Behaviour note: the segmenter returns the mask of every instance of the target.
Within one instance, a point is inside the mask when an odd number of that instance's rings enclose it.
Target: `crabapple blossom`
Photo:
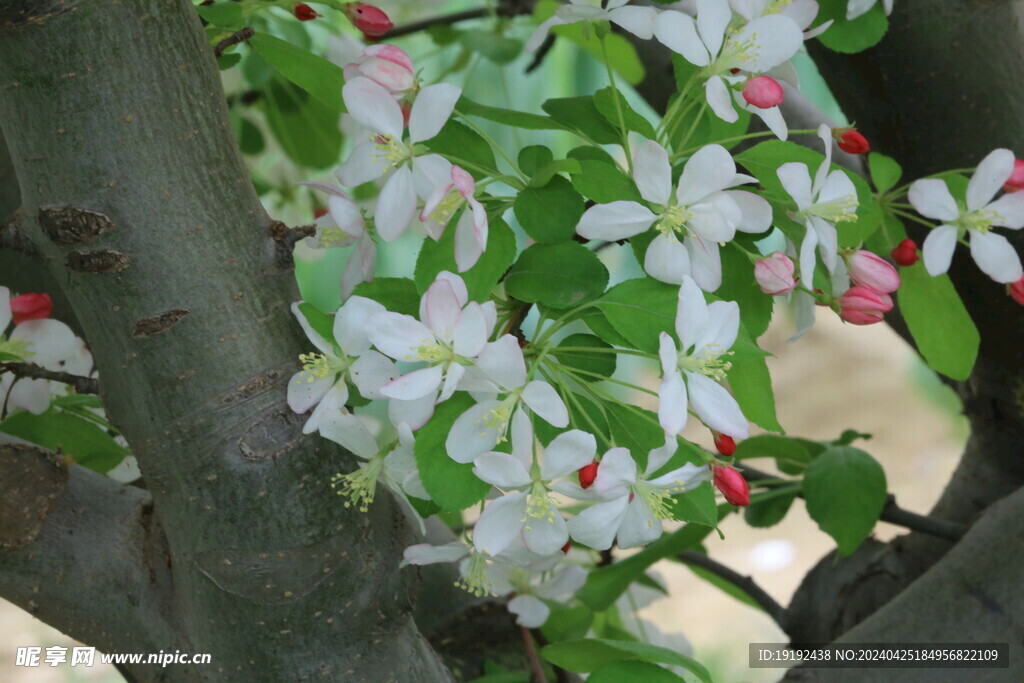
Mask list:
[[[726,466],[714,466],[714,485],[723,495],[728,503],[743,507],[748,506],[750,501],[749,486],[747,482],[740,472],[734,468]]]
[[[916,243],[910,237],[903,240],[892,250],[891,255],[894,261],[900,266],[906,267],[911,266],[918,261],[919,256]]]
[[[627,448],[612,448],[602,457],[592,490],[571,492],[571,487],[563,486],[558,490],[582,499],[600,501],[584,510],[568,522],[569,533],[574,540],[596,550],[607,550],[616,540],[620,549],[647,545],[661,536],[662,520],[671,519],[671,496],[692,489],[710,478],[709,468],[688,463],[659,477],[651,477],[666,464],[675,452],[676,442],[674,437],[666,445],[649,453],[647,466],[642,474],[638,472],[637,465]]]
[[[426,200],[420,215],[420,219],[429,235],[436,240],[440,239],[450,220],[465,203],[469,208],[464,211],[456,227],[455,242],[455,259],[459,272],[464,272],[476,264],[486,247],[488,235],[488,219],[486,211],[480,202],[475,199],[476,184],[472,176],[456,164],[451,169],[451,184],[437,187]]]
[[[393,28],[393,24],[385,12],[373,5],[354,2],[350,2],[344,6],[343,11],[354,27],[361,31],[367,39],[376,39],[384,36]]]
[[[854,155],[861,155],[870,152],[870,145],[866,138],[859,132],[852,128],[846,127],[833,129],[833,137],[836,141],[839,148],[846,153]]]
[[[742,96],[746,102],[761,109],[766,109],[781,105],[784,99],[784,93],[781,85],[774,79],[768,76],[761,75],[750,79],[743,85]]]
[[[806,287],[812,287],[817,250],[830,273],[835,272],[838,249],[838,235],[835,223],[857,220],[856,210],[859,204],[855,186],[848,176],[841,170],[831,170],[832,144],[829,127],[823,123],[817,131],[825,146],[825,159],[817,170],[812,184],[808,166],[801,162],[788,162],[779,167],[777,175],[787,193],[794,199],[798,209],[792,218],[804,222],[806,233],[800,248],[801,277]]]
[[[791,259],[781,251],[776,251],[766,257],[756,261],[754,268],[754,275],[759,287],[763,293],[772,296],[788,295],[796,286],[794,275],[794,265]]]
[[[878,292],[865,286],[856,286],[851,288],[840,297],[838,301],[840,308],[840,317],[846,322],[858,325],[867,325],[881,322],[885,313],[893,309],[892,299],[886,293]]]
[[[870,10],[877,4],[878,0],[849,0],[847,7],[847,11],[846,16],[847,20],[853,20],[866,13]],[[882,5],[884,10],[887,15],[891,14],[893,8],[894,0],[882,0]]]
[[[53,305],[50,295],[45,293],[28,293],[10,298],[10,309],[14,325],[30,320],[45,319],[52,315]]]
[[[323,183],[305,182],[299,183],[328,193],[328,214],[317,220],[317,230],[315,236],[306,239],[307,246],[314,248],[353,247],[339,281],[341,300],[347,299],[359,283],[372,281],[375,271],[377,249],[372,234],[375,229],[372,219],[341,190],[331,185]]]
[[[659,354],[664,375],[659,390],[659,420],[667,439],[673,439],[686,426],[689,404],[708,427],[736,438],[746,438],[749,434],[749,426],[736,401],[728,391],[718,383],[732,365],[723,359],[735,343],[739,326],[739,306],[734,302],[718,301],[708,304],[693,279],[685,278],[679,292],[675,329],[680,345],[666,332],[661,332]]]
[[[901,283],[900,276],[894,267],[882,258],[866,250],[859,250],[848,259],[848,270],[850,278],[855,284],[866,287],[880,293],[890,293],[896,291]]]
[[[544,625],[550,615],[550,608],[544,600],[563,601],[570,597],[585,584],[588,574],[584,568],[576,565],[561,565],[549,574],[541,575],[539,581],[516,581],[517,578],[532,577],[521,572],[514,573],[512,578],[516,596],[509,600],[507,607],[510,612],[516,615],[516,624],[526,628],[538,628]]]
[[[735,453],[737,446],[734,439],[726,434],[714,433],[714,444],[719,453],[727,457],[731,457]]]
[[[545,449],[538,469],[536,465],[534,432],[529,418],[520,410],[512,420],[512,453],[486,452],[475,457],[473,471],[478,478],[503,490],[505,494],[487,504],[474,529],[473,540],[477,549],[489,555],[496,555],[509,546],[513,539],[521,537],[527,549],[540,555],[548,555],[560,550],[569,538],[565,520],[549,496],[549,482],[573,474],[596,456],[596,442],[594,436],[578,430],[571,430],[556,436]]]
[[[362,75],[395,94],[401,94],[413,88],[416,83],[414,63],[407,53],[397,46],[388,44],[378,44],[365,47],[359,57],[354,61],[343,66],[346,82]]]
[[[829,20],[809,32],[808,28],[817,16],[820,7],[816,0],[728,0],[730,5],[735,12],[748,21],[764,16],[778,14],[793,20],[803,32],[806,40],[818,35],[828,28],[833,22]]]
[[[719,244],[732,240],[737,230],[752,233],[765,232],[771,225],[771,208],[767,201],[753,193],[728,189],[755,180],[737,172],[732,156],[721,145],[709,145],[697,151],[686,164],[673,195],[672,188],[672,172],[667,151],[656,142],[648,141],[635,147],[633,175],[641,195],[654,209],[634,201],[619,201],[593,206],[583,213],[576,230],[584,238],[616,241],[637,235],[653,227],[657,234],[646,250],[644,270],[656,279],[671,284],[680,284],[685,276],[692,276],[707,292],[719,288],[722,276]]]
[[[980,269],[996,282],[1011,283],[1019,280],[1024,273],[1017,252],[1005,237],[992,231],[992,227],[1004,227],[1014,230],[1024,227],[1024,193],[1010,193],[994,200],[996,194],[1012,175],[1015,167],[1015,157],[1009,149],[998,149],[985,156],[967,185],[965,206],[959,205],[950,192],[946,182],[940,179],[924,179],[915,181],[909,190],[908,199],[919,213],[929,218],[941,221],[941,225],[931,231],[924,241],[922,253],[926,270],[933,276],[945,273],[949,268],[957,242],[965,236],[969,239],[971,255]]]
[[[353,383],[365,399],[384,399],[381,387],[398,376],[398,371],[392,362],[379,353],[370,349],[370,342],[365,329],[371,317],[386,310],[379,303],[362,297],[352,296],[336,312],[333,323],[333,341],[326,338],[317,331],[302,311],[301,302],[293,303],[291,309],[309,339],[320,352],[300,355],[304,369],[293,375],[288,384],[287,401],[293,411],[300,414],[313,409],[303,428],[303,433],[307,434],[317,431],[324,416],[342,408],[349,399],[348,380]]]
[[[602,7],[602,0],[571,0],[566,4],[559,6],[554,15],[540,24],[525,44],[525,52],[534,52],[543,44],[551,28],[555,26],[584,22],[590,23],[604,21],[613,23],[642,39],[651,39],[654,35],[654,26],[658,12],[654,8],[633,6],[627,4],[629,0],[607,0]]]
[[[510,421],[523,414],[523,405],[553,426],[564,429],[569,423],[568,411],[562,399],[549,383],[529,378],[523,354],[517,339],[511,335],[506,335],[496,341],[488,344],[476,360],[476,367],[466,374],[463,387],[477,398],[478,403],[456,419],[446,441],[446,449],[450,457],[460,463],[472,462],[478,455],[492,448],[504,438]],[[507,394],[501,399],[497,398],[502,393]]]
[[[393,241],[403,233],[415,216],[418,199],[428,197],[437,185],[447,185],[450,181],[450,162],[436,154],[422,154],[416,144],[435,137],[450,117],[462,90],[451,84],[441,83],[425,87],[416,96],[408,121],[409,143],[403,141],[405,118],[400,105],[384,87],[363,75],[346,82],[343,88],[343,97],[349,113],[358,123],[372,131],[369,140],[359,143],[337,172],[341,184],[352,187],[375,180],[391,172],[378,196],[375,220],[378,233],[383,241]]]

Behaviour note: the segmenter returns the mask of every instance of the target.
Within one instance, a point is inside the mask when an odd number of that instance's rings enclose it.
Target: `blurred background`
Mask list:
[[[772,326],[760,342],[774,357],[768,360],[776,393],[778,416],[788,434],[828,441],[850,427],[873,437],[857,444],[880,461],[900,506],[924,514],[933,505],[957,462],[968,433],[957,398],[894,332],[884,325],[857,327],[844,324],[828,310],[820,309],[818,324],[794,345],[786,342],[794,329],[787,310],[778,306]],[[538,71],[522,75],[531,57],[519,57],[502,66],[471,49],[464,36],[416,35],[396,41],[411,54],[426,81],[441,77],[462,87],[474,101],[536,112],[546,98],[590,93],[607,84],[605,68],[565,40],[558,41]],[[640,614],[664,632],[681,632],[718,681],[775,681],[780,670],[747,668],[747,642],[786,642],[785,636],[765,614],[735,600],[676,563],[662,562],[654,567],[672,594],[643,608]],[[726,539],[710,536],[705,544],[712,557],[743,574],[750,575],[784,606],[807,571],[835,545],[805,513],[799,498],[781,524],[765,529],[754,529],[732,514],[720,526]],[[318,171],[304,166],[279,141],[256,105],[245,104],[257,68],[243,47],[243,66],[222,72],[237,130],[250,144],[243,145],[256,185],[271,215],[292,225],[307,224],[322,201],[294,183],[303,180],[331,180],[335,163]],[[122,681],[112,666],[15,667],[17,646],[74,646],[73,641],[10,604],[0,600],[0,681],[15,683],[59,681]],[[336,13],[300,25],[284,11],[267,19],[265,29],[340,60],[352,49],[350,26]],[[337,307],[336,279],[347,258],[346,250],[311,251],[300,246],[300,280],[304,298],[329,311]],[[846,122],[808,57],[801,53],[796,59],[802,90],[839,124]],[[571,147],[570,141],[552,132],[514,131],[487,129],[513,157],[521,146],[549,144],[559,156]],[[474,6],[469,2],[403,2],[381,0],[397,27],[411,20]],[[421,236],[410,235],[394,249],[382,250],[378,275],[406,275],[412,268]],[[617,281],[638,273],[636,263],[622,250],[607,250],[606,263],[619,266],[614,276]],[[692,422],[686,437],[711,449],[709,434]],[[530,33],[529,21],[521,19],[504,36],[523,41]],[[904,531],[882,522],[875,535],[884,540]],[[621,67],[635,79],[637,65],[624,53]],[[634,108],[655,117],[638,97],[630,97]],[[645,383],[656,386],[657,377],[652,371]],[[752,464],[770,470],[766,460]]]

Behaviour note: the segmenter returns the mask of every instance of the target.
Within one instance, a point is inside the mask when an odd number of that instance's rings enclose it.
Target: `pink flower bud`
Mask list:
[[[841,128],[834,128],[832,132],[833,137],[837,142],[839,148],[846,153],[857,155],[864,154],[870,151],[870,145],[863,135],[851,127],[843,127]]]
[[[874,290],[881,293],[890,293],[896,291],[901,283],[900,277],[895,268],[886,261],[875,254],[865,250],[859,250],[848,260],[849,274],[851,279],[854,283]]]
[[[1013,170],[1010,176],[1004,184],[1003,189],[1007,192],[1015,192],[1024,189],[1024,160],[1016,159]]]
[[[884,313],[892,310],[893,303],[888,294],[877,292],[867,287],[861,286],[854,286],[846,292],[839,298],[840,312],[841,319],[852,324],[866,325],[882,322]]]
[[[599,462],[592,462],[578,470],[578,477],[581,488],[586,489],[593,485],[596,478],[599,465]]]
[[[761,75],[750,79],[745,83],[742,93],[743,98],[750,104],[761,109],[766,109],[780,105],[784,99],[784,92],[780,84],[771,77]]]
[[[1011,284],[1007,285],[1007,293],[1019,304],[1024,306],[1024,276],[1021,279]]]
[[[739,471],[731,467],[717,465],[714,469],[714,484],[723,495],[729,504],[744,507],[749,505],[750,499],[749,486],[745,479]]]
[[[406,52],[397,46],[385,44],[367,46],[359,58],[345,67],[346,81],[360,75],[370,79],[393,93],[400,93],[410,90],[415,84],[414,64]]]
[[[393,24],[385,12],[373,5],[352,2],[345,5],[344,12],[354,26],[362,32],[367,39],[376,39],[385,35],[393,28]]]
[[[13,321],[16,325],[26,321],[49,318],[53,309],[51,297],[45,293],[29,293],[10,298],[10,307]]]
[[[795,288],[794,267],[792,260],[781,251],[777,251],[767,257],[757,261],[754,268],[755,278],[762,292],[768,295],[775,296],[788,294]]]
[[[906,267],[914,265],[919,259],[918,251],[916,243],[912,239],[908,238],[902,241],[892,250],[891,255],[893,259],[899,266]]]
[[[297,3],[293,8],[293,14],[301,21],[309,21],[322,16],[305,3]]]
[[[715,433],[714,438],[714,443],[720,454],[727,457],[732,456],[735,452],[737,447],[733,438],[727,435],[719,433]]]

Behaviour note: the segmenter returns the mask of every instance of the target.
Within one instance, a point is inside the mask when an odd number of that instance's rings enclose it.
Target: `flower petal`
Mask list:
[[[384,397],[408,401],[418,399],[433,393],[440,387],[443,376],[443,369],[440,365],[413,371],[401,376],[382,386],[380,392]]]
[[[351,356],[358,356],[366,352],[370,348],[371,343],[366,331],[366,326],[370,318],[376,314],[386,312],[386,308],[381,304],[365,297],[355,296],[348,299],[338,310],[335,317],[333,328],[333,334],[338,345],[345,354]]]
[[[722,269],[720,257],[720,249],[717,242],[703,240],[698,237],[692,237],[685,240],[690,260],[692,278],[704,291],[715,292],[722,283]]]
[[[528,517],[523,529],[523,540],[527,548],[538,555],[548,555],[558,552],[569,539],[566,522],[560,511],[556,509],[549,509],[553,516],[549,517],[532,518]]]
[[[738,119],[738,115],[733,106],[729,91],[724,80],[720,76],[714,75],[705,82],[705,96],[708,104],[712,111],[721,119],[729,123],[735,123]]]
[[[400,107],[393,97],[384,87],[365,77],[360,76],[347,81],[343,87],[342,95],[349,114],[359,123],[370,130],[401,139],[404,128],[404,117]]]
[[[567,525],[570,535],[574,540],[595,550],[606,550],[611,547],[625,514],[629,496],[624,495],[611,501],[594,505],[584,510],[578,515],[569,521]]]
[[[335,382],[335,378],[330,376],[321,379],[317,379],[304,370],[294,374],[289,381],[287,389],[287,402],[291,410],[298,414],[304,413],[317,404],[331,388]]]
[[[551,441],[545,450],[541,467],[541,476],[543,480],[549,481],[567,476],[592,462],[596,454],[596,441],[594,435],[578,430],[571,430],[561,434]]]
[[[800,162],[789,162],[780,166],[776,173],[783,187],[796,203],[798,210],[802,210],[810,206],[813,202],[812,191],[812,184],[807,165]]]
[[[624,495],[628,492],[628,487],[636,482],[637,476],[637,469],[636,464],[627,448],[618,447],[610,449],[602,458],[593,485],[594,490],[608,498]]]
[[[703,200],[710,195],[725,189],[730,186],[736,174],[735,162],[729,152],[722,145],[712,144],[704,147],[697,151],[686,164],[680,178],[676,194],[677,201],[684,206],[689,206]]]
[[[28,344],[32,355],[26,359],[30,362],[51,369],[58,369],[53,367],[73,355],[77,349],[76,337],[73,332],[65,323],[51,318],[30,320],[17,324],[9,337],[13,340],[19,340]]]
[[[667,205],[670,201],[672,186],[672,174],[667,151],[655,141],[645,141],[636,147],[634,154],[633,176],[640,194],[645,200],[656,204]]]
[[[663,526],[661,520],[655,518],[652,511],[641,496],[637,496],[633,501],[628,504],[620,527],[617,535],[618,547],[623,548],[641,547],[650,544],[661,536]]]
[[[562,399],[553,387],[546,382],[538,380],[529,382],[523,390],[521,395],[524,403],[536,414],[554,427],[563,428],[569,424],[569,417],[567,409]]]
[[[450,543],[438,546],[427,544],[420,544],[407,547],[403,553],[402,567],[410,564],[419,566],[445,562],[455,562],[465,557],[470,553],[470,549],[462,541],[455,541]]]
[[[609,241],[615,241],[633,236],[646,230],[658,217],[644,206],[634,201],[617,201],[609,204],[601,204],[591,207],[583,214],[577,227],[577,233],[587,239],[597,239]]]
[[[714,60],[721,50],[725,34],[732,17],[732,11],[728,3],[720,0],[697,0],[697,13],[696,24],[701,39]]]
[[[504,434],[503,427],[490,420],[486,419],[489,413],[499,407],[500,402],[496,400],[483,401],[468,409],[455,420],[446,440],[446,451],[453,460],[460,463],[470,463],[479,455],[492,449]]]
[[[1016,230],[1024,227],[1024,192],[1017,191],[1012,193],[1006,194],[985,207],[985,211],[993,216],[992,225],[1005,227]]]
[[[377,154],[376,146],[373,141],[366,141],[357,144],[337,172],[337,178],[344,186],[355,187],[376,180],[381,177],[393,167],[384,157]]]
[[[482,480],[500,488],[507,489],[526,487],[531,483],[531,476],[520,460],[509,454],[494,452],[485,452],[474,459],[473,473]]]
[[[653,7],[625,6],[609,10],[608,15],[610,21],[643,40],[653,39],[658,12]]]
[[[1004,236],[993,232],[981,233],[972,231],[970,237],[970,244],[971,254],[980,269],[996,282],[1008,284],[1019,281],[1024,275],[1021,264],[1020,258],[1013,246]]]
[[[477,360],[477,367],[490,379],[503,389],[508,390],[516,389],[523,386],[527,379],[527,372],[524,358],[517,339],[511,335],[505,335],[496,341],[488,344],[480,354]]]
[[[436,339],[428,327],[410,316],[391,312],[375,314],[367,321],[367,333],[374,346],[386,355],[396,360],[410,362],[419,360],[418,348],[436,343]]]
[[[771,204],[761,196],[750,192],[742,191],[729,191],[725,193],[736,203],[742,214],[742,218],[736,229],[740,231],[752,234],[760,234],[771,228],[773,219]]]
[[[688,400],[686,387],[681,375],[678,371],[667,374],[659,386],[659,405],[658,410],[659,422],[667,437],[673,438],[685,428],[688,418]]]
[[[966,203],[968,211],[974,211],[985,207],[993,198],[1002,186],[1009,178],[1013,171],[1015,159],[1013,152],[1007,149],[996,149],[989,153],[979,164],[967,187],[966,196]]]
[[[526,514],[527,493],[518,492],[504,495],[488,504],[475,525],[473,533],[473,542],[478,550],[489,555],[494,556],[506,549],[521,532]]]
[[[396,170],[394,174],[387,180],[378,198],[375,219],[378,234],[385,242],[393,241],[403,234],[416,214],[417,196],[413,183],[412,172],[409,168],[403,167]]]
[[[376,351],[371,350],[366,352],[352,363],[349,369],[350,376],[361,396],[367,399],[377,400],[386,398],[380,391],[383,386],[397,378],[400,374],[398,368],[392,361]]]
[[[507,602],[507,610],[516,616],[516,624],[525,628],[539,628],[545,624],[550,614],[550,608],[541,600],[531,595],[518,595]]]
[[[957,242],[958,232],[956,227],[948,225],[941,225],[930,232],[925,239],[922,248],[922,256],[926,269],[930,275],[935,276],[943,274],[947,272],[951,263]]]
[[[707,66],[710,62],[709,54],[698,34],[696,24],[691,17],[678,11],[668,10],[660,13],[655,22],[654,33],[658,40],[671,50],[680,54],[689,62],[700,67]]]
[[[690,275],[691,269],[689,254],[685,246],[673,235],[659,233],[651,242],[645,251],[644,270],[652,277],[662,282],[677,285],[681,283],[686,276]]]
[[[710,378],[693,372],[685,373],[688,386],[690,403],[701,420],[709,427],[738,439],[746,438],[749,434],[749,425],[742,413],[735,399],[726,389]]]
[[[458,87],[448,83],[437,83],[423,88],[416,97],[411,110],[409,121],[410,142],[414,143],[426,141],[436,136],[452,115],[456,103],[461,96],[462,90]]]
[[[915,209],[921,214],[929,218],[942,221],[955,221],[959,216],[960,212],[955,200],[952,196],[945,181],[935,178],[917,180],[911,186],[908,193],[908,199]]]
[[[364,459],[370,459],[378,453],[379,449],[376,440],[361,420],[350,413],[336,411],[322,418],[320,425],[320,435],[339,444],[347,450]]]

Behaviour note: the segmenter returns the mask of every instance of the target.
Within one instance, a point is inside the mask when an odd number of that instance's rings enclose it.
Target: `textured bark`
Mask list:
[[[404,515],[388,496],[380,496],[368,515],[346,510],[327,484],[332,474],[352,467],[352,458],[325,440],[301,437],[300,421],[284,404],[285,385],[306,345],[287,307],[297,296],[291,274],[276,267],[271,225],[252,188],[235,146],[216,67],[191,3],[186,0],[81,1],[77,2],[0,2],[0,119],[21,188],[21,226],[72,303],[96,358],[109,417],[125,435],[138,459],[172,558],[171,579],[161,597],[171,604],[173,633],[161,647],[212,653],[213,666],[142,671],[139,680],[196,680],[259,676],[267,680],[330,679],[432,681],[450,677],[411,621],[414,571],[397,569],[401,551],[413,538]],[[120,267],[92,272],[74,268],[82,256],[116,251]],[[166,639],[156,622],[151,633],[137,635],[141,644]],[[83,592],[99,609],[110,597],[99,591]],[[77,631],[77,637],[99,644],[100,632]],[[40,567],[37,580],[46,584],[57,575]],[[41,535],[25,552],[48,540]],[[0,568],[13,561],[0,554]]]

